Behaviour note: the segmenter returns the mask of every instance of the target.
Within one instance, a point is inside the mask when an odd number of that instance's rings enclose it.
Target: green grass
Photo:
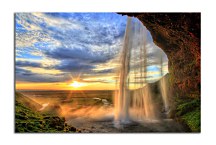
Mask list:
[[[200,109],[196,109],[196,110],[189,112],[183,115],[182,118],[187,125],[188,125],[192,132],[200,132],[200,124],[201,126],[200,117]]]
[[[200,112],[200,100],[198,99],[191,99],[193,100],[188,100],[179,102],[177,106],[176,113],[177,117],[181,120],[189,127],[192,132],[200,132],[201,128],[200,130],[201,123]]]
[[[177,107],[177,115],[179,116],[183,115],[189,111],[191,111],[195,109],[200,107],[200,100],[196,99],[192,100],[187,101],[189,100],[182,102],[181,101]]]
[[[65,119],[57,116],[45,115],[43,115],[37,112],[33,111],[25,106],[21,103],[16,100],[15,107],[15,132],[20,132],[27,133],[25,132],[36,133],[55,133],[63,132],[61,133],[68,132],[80,132],[79,130],[73,127],[69,126],[65,123]]]

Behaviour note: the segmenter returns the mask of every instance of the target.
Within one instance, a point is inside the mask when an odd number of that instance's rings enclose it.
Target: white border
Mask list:
[[[0,130],[0,144],[28,144],[35,145],[48,143],[53,145],[70,144],[78,144],[82,145],[87,144],[102,145],[100,144],[114,145],[118,144],[127,145],[137,145],[141,144],[152,145],[164,144],[169,145],[182,145],[193,144],[200,145],[208,144],[208,145],[216,143],[215,138],[215,112],[216,95],[214,94],[215,70],[214,72],[215,64],[215,39],[214,32],[216,27],[214,14],[215,10],[213,2],[193,0],[181,0],[177,1],[171,0],[148,0],[150,1],[138,0],[13,0],[8,0],[6,1],[1,1],[0,8],[0,69]],[[202,89],[202,134],[14,134],[14,73],[14,23],[13,24],[14,16],[13,18],[14,12],[101,12],[105,12],[202,12],[202,60],[202,81],[201,85]]]

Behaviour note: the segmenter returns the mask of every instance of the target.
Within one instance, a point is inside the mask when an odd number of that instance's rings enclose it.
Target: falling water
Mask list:
[[[127,21],[127,25],[125,35],[124,44],[121,59],[120,75],[118,76],[120,77],[119,81],[119,89],[116,95],[117,95],[115,101],[115,120],[122,121],[128,121],[129,117],[129,101],[130,97],[128,85],[128,80],[129,66],[129,62],[131,46],[131,36],[132,36],[131,22],[132,18],[130,17],[128,17]]]
[[[151,90],[151,85],[149,85],[147,73],[148,71],[148,66],[154,64],[148,59],[149,51],[147,45],[147,34],[148,32],[146,28],[139,20],[134,18],[128,17],[123,46],[120,58],[120,65],[118,75],[117,86],[117,90],[115,96],[115,125],[118,126],[119,124],[126,123],[130,122],[131,120],[136,121],[155,120],[160,118],[159,114],[160,110],[154,101],[157,96],[152,95],[154,94]],[[166,110],[169,106],[167,94],[166,80],[162,78],[159,85],[160,89],[161,95],[160,95]],[[154,54],[154,57],[159,57],[161,70],[161,76],[163,76],[163,63],[162,58],[165,54],[157,50]]]
[[[164,111],[167,115],[168,114],[170,110],[169,111],[170,107],[169,109],[169,103],[168,90],[167,86],[168,86],[167,82],[167,78],[166,77],[162,77],[160,81],[160,90],[164,105]]]
[[[168,91],[168,85],[167,76],[164,76],[164,72],[163,67],[164,69],[163,64],[164,66],[163,61],[163,56],[162,58],[163,54],[161,50],[160,53],[160,59],[161,57],[160,62],[160,70],[161,78],[159,82],[160,93],[161,93],[162,98],[164,106],[164,111],[167,115],[168,114],[170,110],[168,109],[170,109],[169,106],[170,106],[169,103],[169,99],[168,94],[169,96]]]

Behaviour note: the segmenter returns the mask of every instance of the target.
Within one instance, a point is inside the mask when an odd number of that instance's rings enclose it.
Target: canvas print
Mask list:
[[[26,13],[23,12],[14,14],[15,32],[15,98],[14,123],[15,133],[140,133],[201,132],[201,99],[200,90],[201,86],[200,69],[200,34],[200,25],[201,13],[125,13],[118,12],[108,13],[86,13],[60,12],[54,13],[32,12]]]

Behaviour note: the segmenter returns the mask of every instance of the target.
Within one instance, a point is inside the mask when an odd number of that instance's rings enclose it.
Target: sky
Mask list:
[[[116,75],[116,69],[118,65],[119,54],[122,48],[127,20],[127,16],[122,16],[115,13],[16,13],[15,18],[15,40],[16,62],[15,66],[16,80],[16,90],[69,90],[73,89],[100,90],[108,89],[111,90],[115,89]],[[159,67],[156,65],[152,65],[148,67],[149,74],[153,74],[153,80],[157,79],[161,76],[156,72],[159,72]],[[150,35],[148,32],[148,46],[151,47],[156,48]],[[168,68],[164,66],[165,72],[168,72]],[[167,66],[167,57],[164,64]]]

